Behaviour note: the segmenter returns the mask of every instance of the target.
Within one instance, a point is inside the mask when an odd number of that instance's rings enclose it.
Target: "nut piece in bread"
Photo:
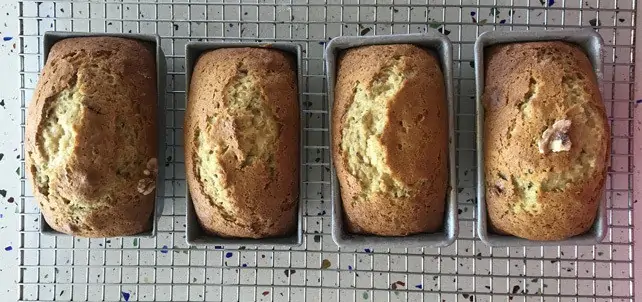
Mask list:
[[[82,237],[111,237],[137,234],[150,229],[154,202],[153,185],[156,180],[156,172],[145,174],[148,162],[157,160],[156,118],[156,66],[154,53],[139,41],[113,37],[66,38],[53,45],[28,109],[26,132],[26,164],[33,183],[35,196],[47,223],[57,231]],[[142,194],[138,189],[139,181],[151,182]]]
[[[263,48],[227,48],[206,52],[199,57],[192,74],[189,92],[185,124],[186,171],[191,197],[200,225],[208,233],[224,237],[258,238],[284,236],[292,233],[295,228],[298,199],[299,163],[299,110],[297,94],[296,65],[290,56],[279,50]]]
[[[332,149],[335,165],[340,183],[342,201],[349,232],[387,236],[403,236],[416,233],[438,231],[442,226],[447,186],[448,114],[443,76],[438,59],[427,51],[417,46],[405,44],[367,46],[349,49],[339,58],[332,117]]]
[[[560,41],[501,44],[486,49],[483,103],[485,112],[484,137],[484,150],[486,189],[486,203],[490,225],[496,232],[533,240],[562,240],[587,232],[595,220],[606,175],[610,143],[607,119],[595,74],[587,56],[578,46]]]

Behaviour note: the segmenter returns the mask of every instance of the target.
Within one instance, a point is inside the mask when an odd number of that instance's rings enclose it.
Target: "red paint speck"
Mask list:
[[[269,294],[270,292],[269,291],[265,291],[261,294],[264,296],[270,295]]]
[[[9,197],[8,200],[9,203],[13,203],[14,202],[14,198],[13,197]]]

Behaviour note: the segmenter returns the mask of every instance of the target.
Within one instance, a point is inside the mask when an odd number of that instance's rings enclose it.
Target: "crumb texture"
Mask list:
[[[353,101],[347,111],[345,127],[342,131],[342,139],[341,149],[347,155],[348,171],[357,178],[363,190],[357,198],[362,199],[375,192],[382,193],[392,197],[403,197],[408,195],[408,188],[399,180],[393,177],[391,170],[386,164],[386,156],[384,148],[381,142],[381,136],[385,127],[388,122],[388,118],[386,113],[388,105],[400,88],[405,78],[405,73],[400,69],[398,59],[391,66],[387,66],[377,74],[369,92],[362,83],[357,84],[356,90]]]
[[[244,73],[239,73],[227,87],[225,102],[225,112],[215,112],[206,120],[205,133],[198,131],[196,135],[197,146],[196,161],[198,168],[198,180],[202,183],[208,183],[204,187],[204,191],[211,200],[211,204],[219,207],[221,214],[232,221],[236,213],[234,205],[230,200],[230,193],[226,188],[225,183],[220,175],[225,171],[219,159],[223,157],[227,151],[232,152],[236,151],[234,155],[241,169],[252,165],[256,161],[264,162],[270,167],[274,167],[274,151],[272,147],[275,143],[277,132],[276,118],[269,110],[261,97],[259,88],[255,83],[259,80]],[[222,125],[226,124],[236,128],[226,140],[220,139],[214,142],[205,134],[217,125]],[[231,151],[229,145],[235,145]]]
[[[295,65],[291,57],[281,51],[261,48],[231,48],[211,51],[200,56],[192,74],[185,126],[186,163],[190,192],[201,226],[209,233],[226,237],[262,238],[287,235],[294,231],[298,196],[299,120]]]
[[[447,144],[448,140],[447,111],[444,80],[437,58],[425,50],[415,45],[391,45],[369,46],[350,49],[341,55],[338,65],[332,128],[334,162],[340,183],[342,200],[350,232],[390,236],[401,236],[417,233],[438,231],[442,226],[447,184]]]
[[[150,160],[156,161],[156,136],[155,121],[156,99],[156,72],[154,55],[145,45],[137,41],[110,37],[88,37],[84,38],[69,38],[58,42],[52,48],[28,110],[26,141],[27,165],[33,183],[36,198],[48,224],[54,229],[61,232],[83,237],[110,237],[136,234],[148,230],[154,205],[153,190],[157,172],[144,174],[147,164]],[[141,194],[136,187],[142,179],[154,179],[146,187],[147,194]]]
[[[81,127],[81,119],[84,109],[82,103],[84,96],[79,90],[77,83],[68,89],[61,92],[53,101],[51,105],[49,117],[45,120],[45,124],[42,130],[43,157],[42,166],[43,173],[38,174],[37,185],[44,188],[48,187],[48,176],[58,168],[65,165],[69,157],[73,155],[74,146],[76,139],[76,133],[75,128]]]
[[[485,112],[484,137],[484,149],[486,188],[486,201],[491,228],[498,232],[533,240],[561,240],[587,232],[593,223],[597,212],[605,179],[610,145],[608,124],[597,81],[588,57],[579,47],[568,43],[555,41],[506,44],[491,47],[486,50],[483,103]]]

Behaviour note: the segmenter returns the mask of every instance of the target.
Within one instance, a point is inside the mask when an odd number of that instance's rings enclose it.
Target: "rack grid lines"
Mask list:
[[[29,1],[19,1],[20,33],[18,47],[20,62],[21,125],[23,136],[27,107],[43,63],[42,36],[48,30],[160,34],[167,61],[167,154],[165,204],[156,238],[79,239],[39,235],[38,210],[24,172],[24,149],[22,153],[20,213],[20,300],[129,301],[569,301],[633,301],[633,144],[633,65],[636,4],[634,0],[452,0],[235,0],[231,1],[183,0],[135,0]],[[603,95],[612,128],[611,167],[607,181],[608,233],[602,245],[592,246],[489,248],[480,242],[475,232],[475,118],[473,44],[479,34],[488,30],[547,30],[594,27],[606,40]],[[330,180],[327,102],[323,50],[330,38],[342,35],[368,35],[418,33],[435,29],[447,35],[453,43],[460,234],[454,244],[445,248],[370,250],[339,249],[330,238]],[[301,43],[304,53],[304,157],[304,245],[290,249],[267,246],[229,246],[207,249],[188,247],[185,242],[185,186],[182,127],[185,108],[184,47],[188,41],[280,41]]]

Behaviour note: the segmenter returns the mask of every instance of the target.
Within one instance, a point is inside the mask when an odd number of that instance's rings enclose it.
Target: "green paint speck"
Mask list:
[[[136,247],[138,246],[138,239],[136,238],[134,239],[133,240],[133,246]]]
[[[327,259],[323,259],[321,265],[321,269],[326,269],[330,267],[331,266],[331,262]]]
[[[441,24],[440,23],[432,22],[429,25],[430,27],[435,29],[441,27]]]
[[[362,297],[367,300],[369,297],[369,296],[368,292],[363,292]]]

